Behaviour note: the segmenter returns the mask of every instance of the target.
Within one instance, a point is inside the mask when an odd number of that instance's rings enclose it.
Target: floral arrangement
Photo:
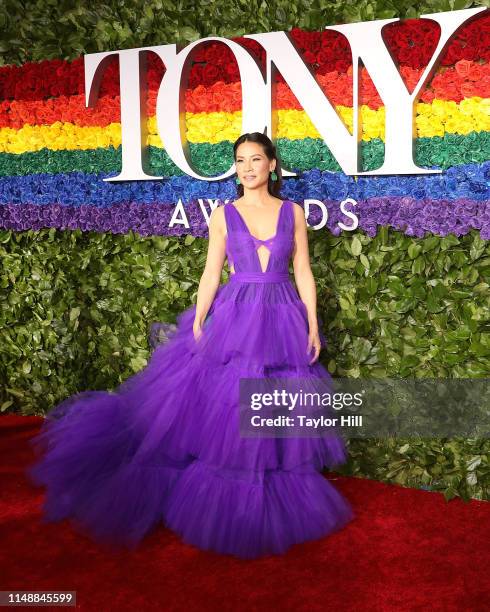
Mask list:
[[[85,109],[83,63],[81,57],[72,62],[57,60],[0,67],[0,227],[17,230],[51,227],[121,233],[132,230],[144,235],[207,234],[207,225],[203,207],[210,199],[220,202],[236,197],[234,178],[222,181],[199,181],[186,176],[171,162],[158,135],[155,114],[156,96],[164,68],[158,58],[150,53],[147,78],[149,95],[147,102],[150,171],[165,177],[162,181],[107,183],[101,179],[119,172],[121,137],[117,61],[109,66],[104,76],[97,108]],[[416,109],[415,162],[420,166],[444,170],[437,175],[346,177],[280,74],[277,78],[278,132],[277,149],[284,164],[298,175],[284,180],[282,196],[302,204],[309,199],[321,200],[328,211],[327,229],[337,235],[340,221],[349,226],[349,220],[341,211],[339,202],[348,197],[358,202],[351,210],[358,216],[360,228],[373,237],[380,226],[389,226],[410,236],[464,234],[479,229],[481,238],[490,239],[490,65],[490,17],[486,13],[459,30],[440,59],[436,73],[421,93]],[[237,66],[230,52],[218,43],[203,43],[194,51],[186,98],[187,137],[194,166],[208,177],[225,171],[233,163],[232,144],[241,132],[241,87]],[[307,64],[315,72],[318,83],[348,127],[352,131],[352,67],[349,47],[344,37],[334,31],[308,32],[295,28],[289,34]],[[438,41],[438,25],[428,20],[407,20],[386,26],[383,37],[409,90],[413,90]],[[381,166],[384,154],[384,106],[365,69],[361,69],[362,161],[365,170]],[[254,40],[234,38],[256,56],[258,63],[265,61],[264,51]],[[183,221],[170,224],[177,202],[184,203]],[[308,221],[312,225],[320,221],[320,209],[313,206]]]

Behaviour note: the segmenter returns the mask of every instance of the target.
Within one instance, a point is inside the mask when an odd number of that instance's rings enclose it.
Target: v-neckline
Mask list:
[[[281,214],[285,204],[286,200],[283,200],[280,207],[276,225],[276,230],[274,235],[269,238],[265,239],[260,239],[253,235],[247,225],[243,217],[233,202],[231,204],[237,213],[243,224],[247,232],[251,238],[259,242],[268,242],[275,238],[279,231],[279,226],[281,218]]]

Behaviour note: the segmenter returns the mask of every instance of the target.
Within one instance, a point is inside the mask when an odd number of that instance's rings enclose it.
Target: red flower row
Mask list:
[[[74,123],[80,126],[103,126],[120,121],[120,103],[119,96],[104,96],[100,98],[95,108],[89,110],[85,108],[85,99],[83,95],[77,95],[33,102],[17,101],[4,101],[0,103],[0,128],[7,127],[20,130],[25,124],[36,125],[48,125],[60,120]],[[459,102],[464,98],[476,96],[490,99],[490,64],[477,64],[461,59],[453,68],[447,68],[440,74],[436,75],[428,87],[423,89],[420,96],[422,102],[431,103],[434,98]],[[233,112],[241,109],[242,101],[242,91],[240,82],[229,84],[218,82],[207,88],[201,85],[193,89],[187,89],[185,96],[185,109],[189,112]],[[317,77],[320,86],[333,105],[352,106],[352,68],[345,74],[334,72]],[[360,76],[361,90],[360,102],[376,110],[383,104],[366,70],[362,68]],[[281,83],[277,84],[277,108],[282,109],[302,109],[296,98],[287,85]],[[401,73],[408,88],[411,92],[420,79],[422,71],[402,66]],[[147,103],[147,115],[152,116],[156,111],[157,89],[149,91]]]
[[[0,66],[0,99],[39,100],[52,97],[76,95],[84,93],[83,57],[71,62],[52,60],[36,63],[27,63],[22,66]],[[394,22],[386,26],[383,32],[385,43],[396,61],[403,66],[417,70],[425,67],[433,52],[439,36],[439,26],[434,22],[423,19]],[[291,38],[304,60],[317,75],[325,75],[334,71],[345,73],[351,65],[351,54],[347,39],[337,32],[326,30],[319,32],[308,32],[295,27],[290,33]],[[190,72],[189,87],[194,88],[200,85],[208,87],[219,81],[230,84],[239,80],[238,67],[230,50],[220,43],[204,43],[198,46],[191,59],[194,63]],[[455,34],[440,60],[441,66],[451,66],[462,60],[477,62],[481,60],[488,61],[490,54],[490,14],[486,11],[482,16],[467,24]],[[113,96],[119,94],[119,65],[115,60],[106,70],[101,88],[101,94]],[[164,72],[164,66],[156,55],[149,54],[148,86],[156,90]],[[265,60],[265,52],[259,44],[249,39],[240,37],[233,40],[248,48],[263,67]],[[276,80],[285,82],[279,73]]]

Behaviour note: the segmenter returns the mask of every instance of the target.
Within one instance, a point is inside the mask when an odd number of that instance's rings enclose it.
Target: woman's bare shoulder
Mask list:
[[[217,229],[223,234],[227,233],[226,232],[225,213],[225,204],[223,204],[215,207],[212,211],[209,218],[209,224],[210,228]]]
[[[296,228],[299,225],[305,224],[305,215],[303,207],[297,203],[293,201],[291,201],[294,214],[295,224]]]

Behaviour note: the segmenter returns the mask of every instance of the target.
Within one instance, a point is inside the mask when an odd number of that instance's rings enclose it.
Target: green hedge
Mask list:
[[[298,27],[308,30],[319,30],[328,25],[389,18],[415,18],[421,15],[480,6],[489,6],[489,0],[466,1],[462,0],[425,0],[415,3],[411,0],[337,0],[329,2],[322,0],[238,0],[232,2],[221,0],[165,0],[148,0],[143,3],[138,0],[107,0],[92,6],[67,0],[40,0],[25,2],[18,0],[3,0],[0,18],[1,41],[0,46],[0,64],[21,64],[27,61],[39,61],[53,58],[72,59],[86,53],[192,41],[209,36],[232,37],[252,33],[288,30]]]
[[[207,239],[191,237],[142,237],[136,234],[118,235],[49,229],[23,232],[0,231],[0,253],[3,264],[1,280],[1,410],[41,415],[55,403],[79,390],[112,388],[146,365],[150,352],[148,336],[152,321],[176,322],[177,314],[195,302],[200,275],[206,259]],[[327,232],[309,229],[310,251],[318,293],[318,311],[323,320],[328,346],[321,354],[321,361],[334,376],[369,377],[484,377],[490,370],[490,325],[489,314],[490,242],[481,240],[476,232],[459,238],[453,236],[416,239],[382,228],[374,239],[357,232],[336,237]],[[430,484],[448,493],[488,499],[490,440],[417,441],[413,440],[380,441],[350,440],[351,460],[342,471],[418,486]],[[223,270],[222,281],[227,281],[227,270]]]

